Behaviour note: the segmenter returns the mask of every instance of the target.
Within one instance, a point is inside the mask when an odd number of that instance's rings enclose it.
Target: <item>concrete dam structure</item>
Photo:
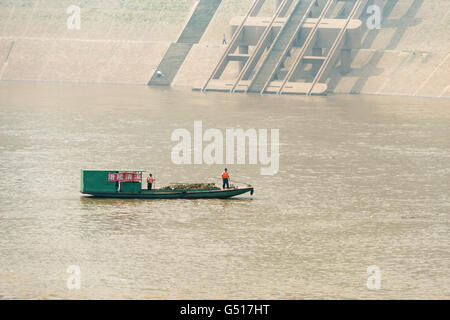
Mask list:
[[[0,81],[38,81],[179,86],[205,91],[304,94],[356,93],[450,98],[450,0],[187,0],[101,0],[97,1],[47,0],[5,0],[0,3]]]

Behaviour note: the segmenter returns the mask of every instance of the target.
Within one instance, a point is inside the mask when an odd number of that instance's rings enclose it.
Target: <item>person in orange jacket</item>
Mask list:
[[[154,181],[154,177],[153,179],[152,174],[149,174],[148,178],[147,176],[147,188],[148,190],[152,190],[152,185]]]
[[[223,188],[224,190],[226,185],[227,189],[229,189],[229,174],[227,170],[227,168],[225,168],[223,174],[222,172]]]

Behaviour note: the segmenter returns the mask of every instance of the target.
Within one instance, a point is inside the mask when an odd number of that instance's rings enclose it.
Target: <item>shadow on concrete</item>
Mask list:
[[[360,92],[364,87],[369,77],[381,74],[385,69],[376,68],[384,55],[384,50],[395,50],[409,27],[419,24],[424,19],[419,19],[415,17],[425,0],[414,0],[411,5],[403,16],[397,19],[388,19],[399,0],[388,0],[383,9],[383,15],[382,28],[396,28],[395,32],[391,39],[384,49],[375,51],[367,63],[359,69],[351,69],[351,72],[361,74],[349,92],[355,94]],[[362,40],[361,49],[370,49],[380,33],[379,29],[368,30],[364,39]],[[328,91],[333,92],[341,79],[343,77],[336,74],[331,77],[331,78],[328,84]],[[366,7],[361,18],[363,22],[367,21]],[[351,63],[354,61],[355,53],[354,54]]]

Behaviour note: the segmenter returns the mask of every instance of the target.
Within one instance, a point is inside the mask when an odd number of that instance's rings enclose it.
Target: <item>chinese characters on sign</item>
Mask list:
[[[141,182],[142,180],[142,175],[141,173],[133,172],[120,172],[118,173],[108,173],[108,181],[130,182]]]

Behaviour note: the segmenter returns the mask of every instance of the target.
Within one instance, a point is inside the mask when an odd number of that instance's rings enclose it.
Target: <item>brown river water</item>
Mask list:
[[[390,299],[450,299],[450,100],[349,95],[317,97],[205,94],[183,90],[150,88],[145,86],[114,86],[2,82],[0,89],[0,298],[7,299],[296,299]],[[224,165],[175,165],[171,159],[171,133],[180,127],[193,131],[194,121],[202,121],[204,128],[279,129],[279,172],[274,175],[260,175],[260,164],[228,164],[232,181],[247,182],[255,186],[255,194],[228,200],[121,200],[87,198],[80,194],[80,169],[143,169],[154,173],[157,188],[173,182],[201,182],[219,178]],[[68,288],[69,266],[80,267],[80,289]],[[378,267],[378,288],[368,286],[368,266]]]

